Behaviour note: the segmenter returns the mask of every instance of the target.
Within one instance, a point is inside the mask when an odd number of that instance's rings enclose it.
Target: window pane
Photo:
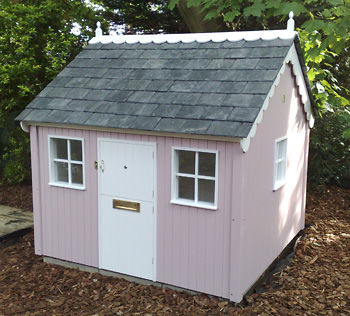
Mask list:
[[[77,184],[83,184],[83,180],[82,165],[78,164],[71,164],[72,172],[72,183]]]
[[[203,152],[199,153],[199,169],[198,171],[199,175],[202,175],[215,177],[215,159],[216,155],[213,153],[201,153]]]
[[[205,202],[214,203],[215,193],[215,181],[211,180],[198,179],[198,200],[202,202]]]
[[[195,152],[189,151],[183,151],[179,150],[178,153],[179,167],[178,172],[182,173],[191,174],[195,174]]]
[[[56,172],[56,181],[63,182],[67,182],[68,184],[68,163],[59,162],[55,162]]]
[[[71,154],[71,159],[77,161],[82,161],[82,141],[76,140],[70,140]]]
[[[194,200],[194,191],[195,185],[194,178],[180,177],[178,177],[178,198],[192,200]]]
[[[63,139],[56,138],[52,138],[53,142],[55,151],[55,157],[53,158],[64,159],[68,159],[67,148],[67,140]]]

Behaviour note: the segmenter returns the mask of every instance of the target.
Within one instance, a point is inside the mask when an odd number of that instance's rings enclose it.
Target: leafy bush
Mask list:
[[[30,180],[31,176],[30,148],[29,141],[29,134],[22,131],[19,127],[16,127],[11,130],[7,136],[7,145],[5,148],[5,154],[2,155],[4,165],[2,172],[2,182],[11,183],[17,183],[25,181]]]
[[[322,118],[316,119],[315,126],[311,131],[309,160],[308,181],[309,188],[312,188],[318,185],[336,185],[347,188],[350,188],[350,139],[344,131],[347,129],[344,119],[344,110],[338,110],[335,112],[328,112],[324,114]]]

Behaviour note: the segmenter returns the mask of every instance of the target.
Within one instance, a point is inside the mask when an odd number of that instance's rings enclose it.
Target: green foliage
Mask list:
[[[6,163],[2,171],[2,182],[11,183],[18,183],[30,179],[31,173],[30,155],[29,136],[28,134],[23,132],[19,127],[14,127],[10,132],[8,136],[8,143],[5,149],[5,153],[2,158],[5,159]]]
[[[125,25],[125,32],[131,34],[140,33],[158,33],[162,32],[169,33],[173,33],[188,32],[187,28],[180,15],[177,9],[170,10],[168,6],[168,1],[164,0],[155,0],[151,1],[145,0],[131,0],[127,1],[119,0],[91,0],[96,4],[100,5],[103,9],[101,13],[102,18],[112,24],[112,29],[117,27],[119,25]],[[195,0],[194,3],[198,4],[200,0]]]
[[[18,132],[14,130],[13,120],[36,95],[72,60],[85,44],[92,32],[87,30],[88,26],[93,27],[96,20],[94,11],[81,0],[77,1],[69,0],[44,0],[40,1],[32,0],[1,0],[0,5],[0,134],[5,135],[0,144],[0,153],[4,153],[3,158],[4,171],[8,181],[24,179],[18,173],[26,170],[29,157],[28,153],[28,143],[25,139],[18,136]],[[78,36],[71,32],[74,23],[79,23],[82,27],[82,33]],[[14,176],[11,180],[11,169]]]
[[[344,112],[340,110],[334,113],[327,112],[322,119],[316,120],[314,128],[311,130],[309,160],[308,183],[310,188],[320,185],[338,185],[346,188],[350,188],[350,138],[345,137],[342,122]]]

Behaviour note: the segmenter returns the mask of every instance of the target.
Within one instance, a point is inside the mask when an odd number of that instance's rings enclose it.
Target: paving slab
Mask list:
[[[1,239],[8,235],[24,229],[33,228],[33,213],[29,211],[24,211],[20,209],[7,206],[0,205],[0,239]]]

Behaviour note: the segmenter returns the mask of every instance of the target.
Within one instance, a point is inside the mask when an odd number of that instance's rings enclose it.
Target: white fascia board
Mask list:
[[[96,43],[107,44],[112,43],[119,44],[126,43],[131,44],[140,43],[142,44],[155,43],[159,44],[164,43],[179,43],[177,42],[187,43],[196,42],[203,43],[211,41],[216,42],[230,41],[234,42],[243,40],[248,41],[253,41],[261,39],[263,40],[284,39],[294,39],[298,32],[283,30],[265,30],[263,31],[221,32],[195,33],[171,34],[155,34],[133,35],[107,35],[95,37],[90,40],[88,44],[98,44]]]
[[[314,124],[314,118],[312,112],[311,103],[307,88],[298,56],[294,42],[290,49],[276,78],[267,96],[259,113],[256,118],[250,131],[247,137],[240,140],[240,144],[243,152],[247,152],[249,148],[250,144],[250,140],[255,136],[258,124],[262,121],[263,116],[263,112],[268,108],[270,99],[273,97],[275,90],[278,85],[280,81],[281,76],[285,71],[287,63],[292,63],[292,69],[296,79],[296,83],[298,88],[298,91],[301,96],[302,103],[309,123],[310,128],[312,128]]]

